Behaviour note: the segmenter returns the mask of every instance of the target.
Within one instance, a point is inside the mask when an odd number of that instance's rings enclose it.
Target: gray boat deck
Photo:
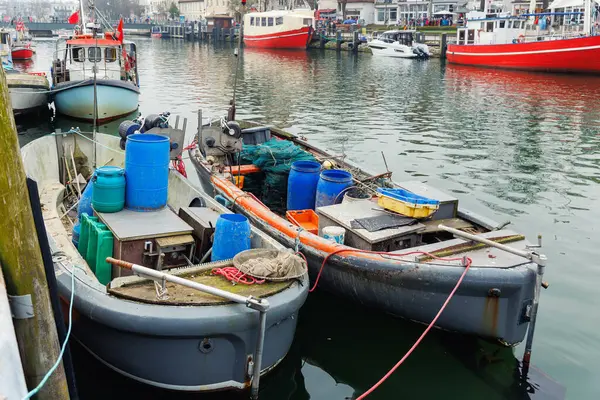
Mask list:
[[[494,248],[479,244],[463,239],[453,239],[433,244],[425,245],[410,249],[410,251],[422,251],[443,257],[453,258],[466,256],[472,259],[472,267],[495,268],[509,268],[530,263],[528,259]],[[526,249],[527,242],[524,237],[511,230],[499,230],[480,234],[479,236],[502,243],[520,250]],[[453,262],[429,259],[425,262],[431,263],[462,266],[462,262]],[[407,250],[400,250],[395,253],[403,253]]]

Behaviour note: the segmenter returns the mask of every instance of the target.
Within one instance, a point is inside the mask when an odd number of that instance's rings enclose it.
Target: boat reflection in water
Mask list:
[[[432,330],[424,342],[369,398],[384,399],[564,399],[566,390],[536,370],[531,371],[527,383],[520,378],[519,361],[513,356],[513,349],[468,336]],[[303,374],[309,364],[329,374],[335,381],[336,387],[330,389],[329,397],[314,396],[311,390],[311,398],[355,398],[370,388],[405,354],[426,326],[373,313],[365,309],[350,307],[341,300],[313,292],[301,311],[297,336],[299,340],[300,352],[304,361]],[[307,389],[325,380],[320,376],[312,385],[306,373],[305,382]]]
[[[346,399],[355,398],[371,387],[402,357],[426,327],[380,314],[358,307],[350,307],[340,299],[324,294],[318,290],[309,296],[301,311],[294,344],[280,365],[262,379],[259,398],[263,400]],[[512,349],[472,337],[433,330],[411,357],[381,386],[368,398],[379,399],[502,399],[559,400],[565,398],[565,389],[535,369],[531,369],[528,382],[521,380],[519,362],[514,356]],[[196,399],[197,395],[171,392],[149,387],[123,377],[102,366],[74,343],[74,359],[79,372],[77,377],[81,398],[101,399],[113,396],[152,399]],[[218,392],[201,395],[204,400],[228,400],[247,399],[247,393]],[[110,381],[112,385],[97,385],[101,381]]]

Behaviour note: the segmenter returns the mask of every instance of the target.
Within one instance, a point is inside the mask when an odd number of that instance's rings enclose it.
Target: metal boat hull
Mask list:
[[[97,122],[106,122],[130,114],[138,108],[139,96],[139,89],[134,85],[128,82],[104,80],[97,80],[97,84],[96,88],[98,113],[97,118]],[[89,121],[94,120],[94,87],[92,79],[87,81],[69,82],[59,84],[54,87],[52,93],[55,107],[57,112],[72,118]]]
[[[309,27],[305,27],[300,29],[292,30],[261,35],[254,35],[252,36],[244,35],[244,45],[247,47],[280,49],[306,49],[311,40],[313,30]]]
[[[62,202],[64,187],[58,181],[57,141],[73,140],[69,137],[45,136],[24,146],[21,151],[27,174],[44,185],[40,187],[41,201],[44,205],[44,219],[52,252],[61,255],[55,262],[58,291],[64,305],[68,306],[74,295],[72,336],[95,357],[120,374],[152,386],[179,391],[196,392],[230,389],[244,389],[250,387],[249,357],[253,355],[256,347],[259,322],[259,313],[242,304],[188,305],[183,306],[141,303],[114,296],[94,276],[78,253],[60,220],[57,205]],[[294,337],[298,312],[309,294],[307,277],[279,292],[267,297],[270,305],[267,315],[262,371],[267,372],[278,364],[288,353]],[[195,189],[177,172],[171,170],[169,178],[169,206],[174,209],[188,205],[193,198],[202,198],[211,208],[229,212],[212,199]],[[109,149],[119,149],[119,137],[97,134],[101,147],[96,148],[99,166],[109,161],[121,163],[124,156]],[[262,247],[281,248],[274,240],[253,228],[253,241],[258,240]],[[86,155],[91,151],[91,143],[77,140],[78,145]],[[75,271],[74,291],[71,290],[72,281],[71,268]]]
[[[385,257],[347,253],[331,257],[323,269],[319,282],[319,288],[351,300],[356,303],[397,316],[423,323],[429,323],[437,313],[463,271],[461,266],[435,263],[422,264]],[[498,267],[491,265],[485,249],[460,253],[476,260],[453,298],[436,324],[438,328],[496,340],[508,345],[519,343],[524,339],[529,324],[526,311],[532,304],[536,279],[536,267],[525,259],[515,261],[514,266]],[[212,174],[208,165],[192,155],[191,159],[206,193],[223,196],[231,202],[236,212],[246,215],[255,226],[273,237],[285,246],[295,248],[298,236],[301,241],[300,249],[307,258],[311,280],[315,279],[327,254],[340,249],[336,245],[306,231],[299,233],[296,227],[257,202],[234,185]],[[500,237],[511,236],[514,232],[498,230],[492,233]],[[523,248],[527,242],[521,240],[510,245]],[[281,138],[295,137],[290,133],[282,132]],[[321,151],[324,160],[333,157],[326,152]],[[505,255],[500,254],[493,261],[498,264]],[[459,240],[445,246],[458,245],[465,242]],[[360,169],[354,163],[346,162],[353,168]],[[459,209],[459,215],[467,215],[465,211]],[[438,249],[427,249],[431,254]]]

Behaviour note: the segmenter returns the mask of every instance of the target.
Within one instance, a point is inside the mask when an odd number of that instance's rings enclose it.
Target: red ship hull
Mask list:
[[[446,55],[448,62],[457,64],[487,67],[534,71],[557,72],[600,74],[600,36],[590,36],[578,38],[497,45],[461,45],[449,44]]]
[[[13,48],[11,52],[13,61],[14,60],[27,60],[32,58],[33,56],[33,50],[30,48],[20,47],[18,48]]]
[[[244,36],[244,43],[246,47],[266,48],[287,49],[306,49],[312,37],[312,29],[309,27],[304,27],[300,29],[261,35]]]

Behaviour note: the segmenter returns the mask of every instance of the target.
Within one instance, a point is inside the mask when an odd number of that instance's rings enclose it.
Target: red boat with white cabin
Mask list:
[[[34,53],[34,50],[29,40],[26,40],[26,34],[27,30],[22,20],[19,20],[15,27],[16,35],[15,39],[12,44],[11,51],[13,61],[14,60],[28,60],[32,58]]]
[[[533,20],[522,17],[490,17],[482,12],[472,12],[467,15],[466,27],[457,29],[457,43],[448,45],[446,56],[449,63],[476,66],[535,71],[600,74],[600,36],[590,34],[591,19],[584,21],[583,31],[557,33],[556,31],[544,35],[537,31],[525,29],[534,27]]]
[[[306,49],[312,38],[314,30],[314,10],[276,10],[274,11],[249,13],[244,16],[244,46],[249,47],[289,49]]]

